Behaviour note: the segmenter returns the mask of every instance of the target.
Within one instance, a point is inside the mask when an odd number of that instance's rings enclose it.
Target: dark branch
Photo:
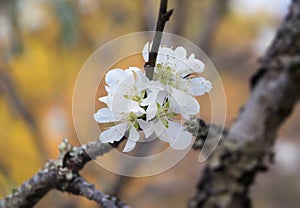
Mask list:
[[[119,207],[128,208],[130,207],[115,197],[112,197],[108,195],[102,193],[96,189],[94,185],[89,183],[79,176],[78,176],[73,179],[72,183],[67,183],[67,187],[63,187],[64,189],[60,190],[76,195],[80,195],[85,197],[96,202],[102,206],[102,207],[109,208],[115,208]]]
[[[79,171],[83,168],[85,164],[99,156],[100,156],[110,151],[113,147],[109,144],[105,144],[98,141],[89,143],[89,144],[76,147],[73,147],[69,144],[67,139],[64,139],[62,143],[59,145],[60,155],[58,159],[49,161],[45,164],[44,168],[42,169],[30,179],[22,184],[18,189],[13,191],[13,193],[0,201],[0,208],[15,207],[32,207],[50,191],[55,189],[75,194],[82,193],[79,195],[86,196],[88,194],[94,193],[96,195],[89,195],[89,199],[96,201],[102,199],[98,197],[104,195],[96,190],[90,185],[85,182],[84,179],[79,176]],[[197,119],[186,123],[188,130],[192,133],[197,136],[194,146],[194,149],[199,149],[203,143],[207,136],[210,125],[207,124],[202,120]],[[124,203],[118,200],[114,197],[108,197],[108,200],[113,202],[119,207],[127,207]],[[85,186],[86,193],[78,192],[80,184],[84,182]],[[212,127],[218,131],[219,127],[214,126]]]
[[[156,28],[156,30],[153,41],[153,46],[152,44],[151,50],[149,54],[149,60],[145,65],[146,76],[151,80],[153,79],[154,68],[155,66],[156,61],[159,48],[161,42],[162,36],[166,22],[168,21],[173,12],[173,9],[169,10],[167,10],[167,8],[168,0],[161,0],[157,23]]]
[[[276,36],[268,51],[264,57],[261,68],[265,69],[264,73],[259,72],[259,79],[257,78],[249,99],[244,109],[241,113],[236,123],[232,126],[227,135],[224,135],[214,154],[210,159],[197,186],[197,193],[190,202],[189,207],[194,208],[213,208],[217,207],[230,208],[247,208],[251,207],[251,201],[249,197],[249,190],[259,172],[266,171],[268,162],[272,161],[273,154],[272,149],[279,128],[292,111],[299,98],[300,92],[300,45],[299,41],[300,31],[300,4],[299,0],[293,0],[290,9],[289,13],[278,31]]]
[[[108,144],[104,144],[99,141],[77,147],[72,147],[66,139],[60,144],[59,149],[61,153],[58,159],[54,161],[48,161],[42,169],[30,179],[22,184],[18,189],[13,191],[12,194],[6,197],[0,201],[0,208],[21,207],[32,207],[52,189],[56,189],[61,191],[84,196],[95,201],[103,206],[108,208],[117,207],[129,207],[114,197],[107,196],[101,193],[81,178],[78,172],[83,168],[86,163],[99,156],[111,150],[112,147]]]

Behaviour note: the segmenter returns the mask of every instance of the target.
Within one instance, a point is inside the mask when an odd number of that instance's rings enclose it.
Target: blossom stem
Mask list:
[[[164,29],[166,23],[169,19],[173,12],[173,9],[169,10],[167,10],[167,8],[168,0],[161,0],[160,5],[160,7],[157,21],[156,30],[153,41],[153,44],[151,50],[149,54],[149,61],[145,63],[145,67],[146,75],[149,80],[151,80],[153,79],[154,69],[157,57],[158,52],[162,37],[162,33]]]

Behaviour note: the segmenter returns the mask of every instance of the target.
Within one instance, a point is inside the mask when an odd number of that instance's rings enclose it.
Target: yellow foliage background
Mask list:
[[[77,75],[87,58],[99,47],[106,42],[125,34],[154,28],[159,2],[155,0],[126,0],[120,1],[98,0],[67,0],[45,1],[31,0],[21,1],[14,0],[0,2],[0,72],[10,79],[17,96],[34,120],[36,127],[32,127],[20,114],[5,90],[8,85],[0,83],[0,198],[10,193],[11,189],[18,187],[23,181],[29,178],[42,167],[46,159],[56,158],[58,154],[57,146],[65,136],[75,145],[79,145],[72,122],[72,98],[73,88]],[[249,93],[248,80],[257,65],[256,59],[261,55],[255,48],[255,43],[259,38],[260,32],[278,25],[280,21],[279,17],[271,16],[262,9],[251,15],[243,15],[230,8],[215,28],[210,56],[221,76],[226,93],[227,103],[227,125],[231,124],[237,116],[240,108],[246,100]],[[136,179],[128,178],[120,197],[135,207],[183,207],[188,197],[192,196],[203,164],[197,162],[198,152],[190,152],[186,158],[173,168],[158,176]],[[262,184],[258,186],[253,194],[258,199],[255,203],[256,207],[279,207],[287,201],[292,208],[300,204],[296,193],[300,191],[300,185],[296,178],[300,168],[292,168],[292,172],[285,171],[291,167],[282,168],[279,164],[274,171],[258,181]],[[211,1],[202,1],[190,0],[184,1],[172,0],[169,6],[175,8],[174,14],[166,28],[166,32],[173,32],[178,24],[182,25],[180,35],[196,43],[203,32],[203,27],[211,7]],[[76,197],[52,191],[35,207],[97,207],[94,203],[80,197]],[[100,168],[91,162],[82,173],[101,190],[109,193],[118,182],[119,177]],[[296,151],[300,149],[295,139],[299,136],[299,113],[296,113],[288,122],[280,133],[281,140],[296,147]],[[289,194],[283,191],[274,191],[274,187],[284,190],[290,184]],[[125,68],[131,62],[127,60],[117,65]],[[178,18],[180,12],[184,12],[185,20]],[[201,111],[209,110],[204,106]],[[204,113],[204,119],[210,117]],[[182,4],[186,7],[178,7]],[[16,25],[14,19],[18,20]]]

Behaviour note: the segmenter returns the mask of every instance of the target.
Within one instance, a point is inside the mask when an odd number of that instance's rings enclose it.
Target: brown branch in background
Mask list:
[[[8,101],[10,106],[17,112],[28,126],[33,136],[34,142],[36,144],[36,148],[43,160],[46,160],[47,156],[47,149],[44,145],[40,130],[39,129],[32,114],[31,114],[27,108],[21,100],[19,95],[18,94],[13,82],[10,76],[6,75],[8,74],[3,71],[0,71],[0,88],[3,93],[6,97]]]
[[[19,15],[18,6],[19,8],[18,2],[19,4],[18,0],[11,0],[9,3],[10,11],[9,13],[11,21],[12,29],[12,45],[11,49],[12,55],[19,55],[23,50],[23,43],[21,39],[21,32],[19,19]]]
[[[255,178],[259,172],[266,171],[268,162],[272,162],[273,154],[272,149],[276,139],[277,131],[292,111],[299,99],[300,93],[300,41],[299,43],[300,29],[299,25],[300,19],[300,0],[293,0],[290,7],[289,13],[279,29],[275,38],[266,54],[262,60],[261,67],[265,68],[265,73],[260,74],[260,77],[253,89],[246,105],[236,122],[229,130],[228,135],[224,135],[214,154],[208,161],[197,187],[197,194],[190,200],[189,207],[194,208],[213,208],[217,207],[228,208],[247,208],[252,207],[249,195],[249,189],[253,185]]]
[[[176,11],[176,12],[172,18],[174,20],[171,22],[175,23],[173,25],[172,32],[177,35],[180,36],[181,36],[184,34],[186,25],[187,26],[189,26],[189,24],[187,24],[189,6],[191,2],[188,0],[176,0],[175,2],[175,6],[173,7],[178,8]]]
[[[153,42],[150,53],[149,54],[149,60],[145,65],[146,76],[151,80],[153,79],[154,69],[159,48],[161,42],[162,36],[166,22],[168,21],[173,12],[173,9],[169,10],[167,10],[167,8],[168,0],[161,0],[160,5],[160,7],[157,21],[156,30],[154,37]]]
[[[14,85],[11,79],[6,73],[2,72],[0,72],[0,87],[2,91],[3,92],[4,92],[7,97],[7,99],[12,107],[17,111],[28,125],[35,131],[37,128],[37,126],[32,116],[26,108],[23,103],[19,98],[19,94],[18,96],[16,90],[14,87]]]
[[[152,5],[153,5],[153,2],[148,0],[141,0],[143,1],[138,1],[140,4],[140,9],[142,12],[143,13],[141,19],[141,28],[143,28],[143,30],[150,31],[152,31],[155,26],[156,22],[153,13],[154,15],[154,11],[155,12]]]
[[[204,19],[204,25],[202,28],[201,33],[198,40],[196,40],[197,45],[208,55],[212,52],[211,51],[212,43],[219,25],[221,21],[226,14],[228,10],[228,8],[229,0],[212,0],[211,3],[209,10],[206,17]]]
[[[22,100],[21,100],[14,82],[10,76],[10,75],[4,70],[9,67],[4,67],[5,69],[0,69],[0,88],[6,97],[10,107],[19,114],[31,132],[33,140],[36,146],[36,148],[42,161],[46,161],[48,155],[48,151],[43,142],[43,137],[41,132],[36,122],[34,117],[27,108]],[[0,2],[0,5],[8,11],[8,15],[10,20],[10,23],[12,28],[11,37],[12,35],[11,45],[4,53],[3,57],[1,57],[2,61],[6,64],[3,65],[10,65],[8,64],[13,57],[21,54],[23,50],[23,44],[21,38],[21,32],[19,20],[18,15],[18,0],[12,0],[10,1],[4,1]]]

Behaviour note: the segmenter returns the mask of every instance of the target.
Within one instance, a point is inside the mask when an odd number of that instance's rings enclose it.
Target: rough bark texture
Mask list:
[[[214,154],[209,160],[197,187],[197,194],[190,200],[189,207],[194,208],[246,208],[251,207],[251,201],[249,197],[249,189],[258,173],[267,169],[267,161],[273,158],[272,148],[275,141],[278,129],[291,112],[299,97],[300,89],[300,0],[293,0],[290,7],[289,13],[283,22],[266,54],[261,60],[261,66],[251,80],[252,90],[247,103],[236,122],[222,139]]]
[[[14,190],[11,194],[0,201],[0,208],[32,207],[52,189],[56,189],[64,192],[65,191],[77,195],[81,195],[95,201],[103,206],[108,208],[117,207],[127,207],[124,203],[120,202],[116,198],[108,196],[96,190],[94,186],[88,183],[81,178],[78,172],[82,169],[85,164],[96,157],[101,155],[111,150],[112,147],[108,144],[104,144],[100,142],[93,142],[87,145],[83,145],[79,147],[72,147],[65,138],[59,147],[60,153],[59,159],[48,161],[42,169],[30,179],[22,184],[18,189]]]

